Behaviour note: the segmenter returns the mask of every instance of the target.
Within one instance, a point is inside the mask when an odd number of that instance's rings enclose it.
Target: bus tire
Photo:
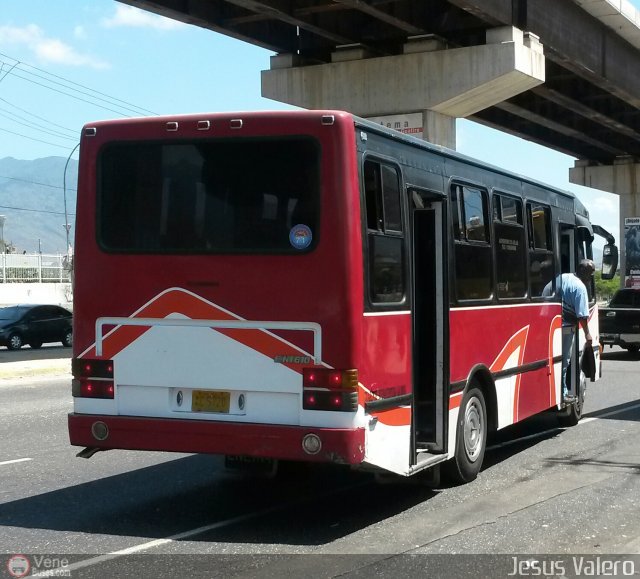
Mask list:
[[[581,372],[580,381],[579,394],[575,402],[558,413],[558,421],[562,427],[571,427],[576,426],[582,417],[582,416],[586,386],[586,376]]]
[[[481,389],[472,384],[463,397],[459,412],[456,430],[456,446],[454,456],[443,465],[446,478],[450,481],[456,483],[465,483],[473,481],[477,476],[482,466],[486,445],[488,424],[485,397]]]

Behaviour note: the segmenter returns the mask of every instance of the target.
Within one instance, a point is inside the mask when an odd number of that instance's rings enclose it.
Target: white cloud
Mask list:
[[[103,19],[102,23],[106,28],[125,27],[150,28],[158,30],[172,30],[185,27],[185,24],[172,19],[153,14],[147,11],[141,10],[132,6],[118,5],[114,16],[110,18]]]
[[[108,63],[87,55],[78,52],[72,47],[58,39],[47,37],[44,31],[36,25],[32,24],[25,27],[0,26],[0,45],[21,45],[32,51],[40,62],[49,64],[53,63],[71,66],[86,66],[98,69],[109,68]]]

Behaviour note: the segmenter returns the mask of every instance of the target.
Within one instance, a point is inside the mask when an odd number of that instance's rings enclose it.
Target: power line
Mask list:
[[[42,83],[23,77],[19,75],[14,72],[12,76],[31,83],[42,87],[52,91],[69,97],[74,99],[115,113],[121,116],[125,117],[130,116],[122,112],[96,103],[86,99],[84,99],[69,93],[62,90],[57,89]]]
[[[0,131],[3,131],[11,134],[29,139],[35,141],[46,144],[56,147],[61,148],[68,150],[70,149],[70,147],[52,143],[39,139],[38,139],[12,131],[0,127]]]
[[[8,101],[0,96],[0,101],[1,101],[16,109],[21,111],[49,124],[50,125],[60,128],[77,135],[78,132],[72,129],[67,128],[57,124],[49,120],[39,116]]]
[[[16,119],[20,118],[24,118],[9,112],[7,115],[6,109],[0,108],[0,111],[4,111],[6,113],[0,112],[0,116],[8,119],[17,124],[46,133],[57,138],[65,139],[74,141],[77,141],[77,137],[68,136],[56,131],[51,131],[41,126],[31,122],[27,120],[24,122]]]
[[[27,180],[8,176],[0,175],[0,178],[13,180],[41,186],[53,188],[62,190],[63,188],[62,186],[58,186],[32,181]],[[75,189],[67,187],[67,190],[72,191],[78,191]]]
[[[44,210],[41,210],[25,208],[9,206],[0,205],[0,209],[7,209],[19,211],[30,212],[42,213],[55,215],[64,216],[64,212],[60,212]],[[69,213],[69,215],[76,215],[73,213]]]
[[[58,85],[85,95],[100,101],[116,106],[134,113],[138,115],[145,114],[155,115],[158,114],[154,112],[129,102],[106,94],[58,75],[49,72],[24,62],[2,53],[0,53],[2,57],[17,61],[16,64],[20,66],[20,70],[26,74],[45,80],[47,82]],[[35,82],[15,74],[13,68],[6,73],[11,74],[29,82]],[[47,75],[47,77],[25,70],[24,66]],[[49,77],[63,81],[62,83],[46,78]],[[99,97],[92,95],[100,95]],[[78,89],[73,87],[80,87]],[[90,91],[89,93],[84,91]]]

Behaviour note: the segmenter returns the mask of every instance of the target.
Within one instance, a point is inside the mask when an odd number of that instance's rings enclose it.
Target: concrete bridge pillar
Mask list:
[[[621,286],[627,286],[640,287],[640,164],[637,159],[630,157],[620,157],[611,165],[593,165],[587,160],[577,160],[569,172],[570,183],[577,184],[613,193],[619,195],[620,221],[620,240],[616,240],[620,248],[620,260]]]
[[[542,46],[537,38],[513,27],[501,27],[487,31],[486,45],[448,49],[440,41],[430,37],[414,37],[404,45],[404,54],[381,57],[372,56],[361,46],[339,47],[333,54],[331,63],[304,66],[297,55],[282,54],[272,57],[270,70],[262,71],[262,96],[308,109],[342,109],[367,118],[421,112],[423,137],[434,143],[455,148],[455,119],[466,117],[543,83],[545,76],[545,61]]]

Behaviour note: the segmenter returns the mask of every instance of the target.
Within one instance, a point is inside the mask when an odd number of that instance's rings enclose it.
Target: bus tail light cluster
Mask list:
[[[113,360],[72,359],[72,372],[73,376],[72,385],[72,393],[73,397],[106,399],[113,399],[115,391],[113,376]]]
[[[351,412],[355,412],[357,407],[358,374],[356,369],[343,370],[319,368],[303,368],[303,410],[317,410]]]

